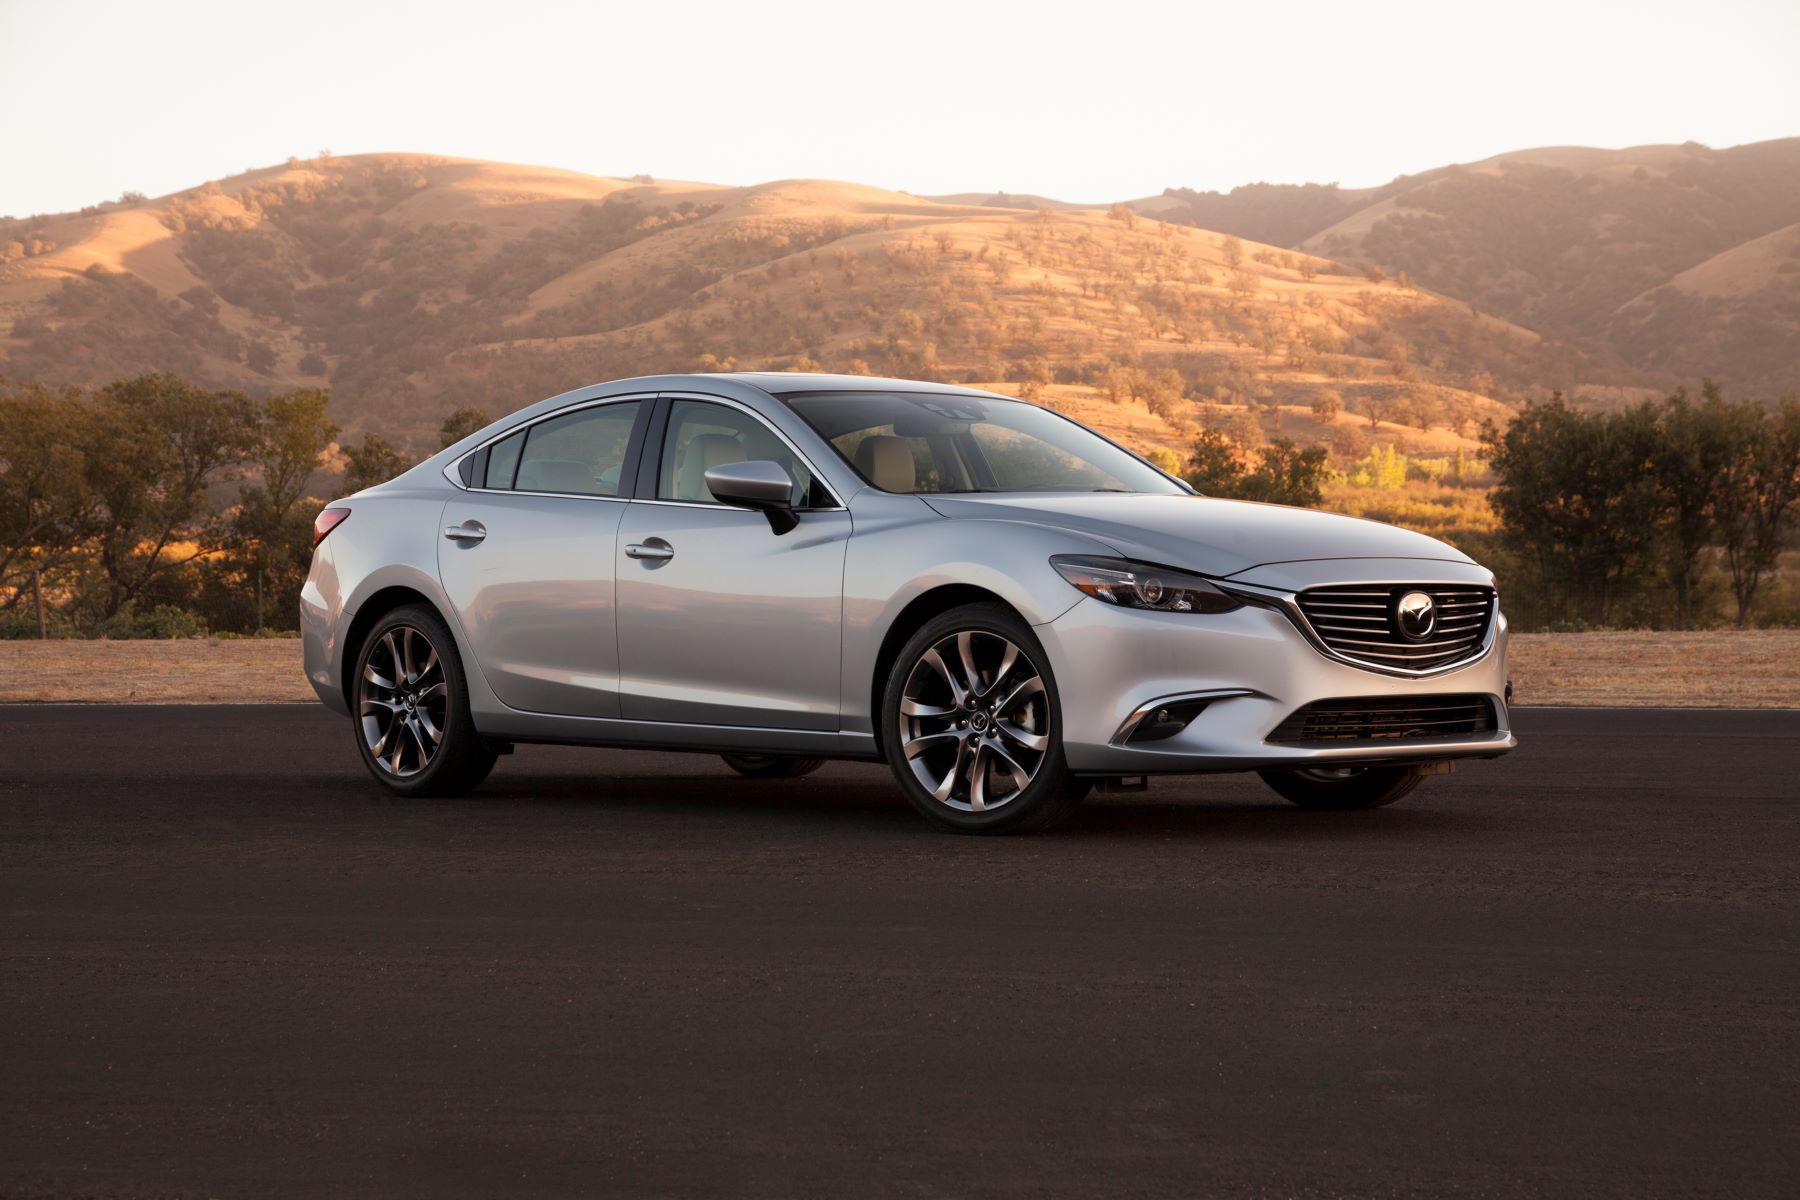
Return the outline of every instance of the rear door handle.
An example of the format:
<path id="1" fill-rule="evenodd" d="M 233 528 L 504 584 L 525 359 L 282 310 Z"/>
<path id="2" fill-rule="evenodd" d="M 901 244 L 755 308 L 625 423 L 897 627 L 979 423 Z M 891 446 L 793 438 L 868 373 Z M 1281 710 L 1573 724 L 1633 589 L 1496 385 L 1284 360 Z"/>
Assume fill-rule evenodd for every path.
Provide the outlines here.
<path id="1" fill-rule="evenodd" d="M 486 536 L 486 529 L 478 523 L 466 523 L 468 524 L 446 527 L 443 532 L 444 537 L 454 541 L 474 543 L 482 541 Z"/>
<path id="2" fill-rule="evenodd" d="M 662 561 L 674 558 L 674 549 L 661 539 L 653 538 L 646 542 L 629 544 L 625 548 L 627 556 L 632 559 Z"/>

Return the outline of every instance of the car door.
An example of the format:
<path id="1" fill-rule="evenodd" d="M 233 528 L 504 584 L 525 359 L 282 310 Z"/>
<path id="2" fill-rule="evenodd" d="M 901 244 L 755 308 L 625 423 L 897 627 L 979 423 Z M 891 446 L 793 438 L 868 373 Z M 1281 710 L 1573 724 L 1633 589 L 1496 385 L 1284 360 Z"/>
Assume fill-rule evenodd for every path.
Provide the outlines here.
<path id="1" fill-rule="evenodd" d="M 620 480 L 629 480 L 652 402 L 641 398 L 592 404 L 546 417 L 475 452 L 470 487 L 447 503 L 439 552 L 440 579 L 482 674 L 501 702 L 520 711 L 614 718 L 620 714 L 618 646 L 614 606 L 616 538 L 628 504 Z"/>
<path id="2" fill-rule="evenodd" d="M 637 498 L 627 507 L 618 536 L 617 591 L 622 713 L 628 719 L 808 730 L 838 729 L 843 567 L 852 520 L 789 442 L 747 408 L 720 400 L 667 399 L 647 439 Z M 725 462 L 774 460 L 791 474 L 799 524 L 777 536 L 763 513 L 718 504 L 704 485 L 704 471 Z"/>

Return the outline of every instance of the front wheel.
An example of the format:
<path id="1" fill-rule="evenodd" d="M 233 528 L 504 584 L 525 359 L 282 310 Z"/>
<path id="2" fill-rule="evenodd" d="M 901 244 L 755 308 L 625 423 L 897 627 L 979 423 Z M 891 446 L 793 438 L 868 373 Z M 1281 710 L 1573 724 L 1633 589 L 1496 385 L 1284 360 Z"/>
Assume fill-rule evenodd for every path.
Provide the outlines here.
<path id="1" fill-rule="evenodd" d="M 421 605 L 401 607 L 383 616 L 370 632 L 357 657 L 354 691 L 356 744 L 366 766 L 376 779 L 397 793 L 422 796 L 457 796 L 477 786 L 490 772 L 497 758 L 474 726 L 469 708 L 466 679 L 451 632 L 434 610 Z"/>
<path id="2" fill-rule="evenodd" d="M 819 769 L 826 761 L 821 758 L 812 758 L 770 755 L 726 753 L 720 756 L 724 763 L 739 774 L 751 779 L 788 779 L 802 777 Z"/>
<path id="3" fill-rule="evenodd" d="M 885 683 L 882 710 L 884 752 L 905 795 L 919 812 L 941 827 L 961 833 L 1001 833 L 1045 828 L 1066 818 L 1086 795 L 1090 785 L 1070 774 L 1062 751 L 1060 697 L 1045 653 L 1028 626 L 1008 609 L 995 603 L 960 607 L 931 620 L 904 644 Z"/>
<path id="4" fill-rule="evenodd" d="M 1266 784 L 1286 799 L 1302 808 L 1325 811 L 1349 811 L 1375 808 L 1394 803 L 1409 794 L 1419 786 L 1425 777 L 1412 768 L 1389 766 L 1346 766 L 1264 771 L 1258 772 Z"/>

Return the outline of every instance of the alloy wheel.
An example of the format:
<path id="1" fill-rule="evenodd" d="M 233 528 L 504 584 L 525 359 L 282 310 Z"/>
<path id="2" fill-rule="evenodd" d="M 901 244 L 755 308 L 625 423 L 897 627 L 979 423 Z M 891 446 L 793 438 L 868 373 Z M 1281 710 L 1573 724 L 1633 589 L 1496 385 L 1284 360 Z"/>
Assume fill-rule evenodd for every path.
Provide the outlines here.
<path id="1" fill-rule="evenodd" d="M 913 665 L 903 685 L 899 707 L 899 743 L 916 779 L 935 800 L 951 809 L 971 813 L 991 812 L 1018 798 L 1030 784 L 1050 749 L 1049 702 L 1042 676 L 1028 656 L 1008 638 L 985 630 L 966 630 L 946 636 L 927 649 Z"/>
<path id="2" fill-rule="evenodd" d="M 366 659 L 358 687 L 359 720 L 368 753 L 386 774 L 400 779 L 415 776 L 432 762 L 442 745 L 448 723 L 448 689 L 441 659 L 427 634 L 413 626 L 401 624 L 385 631 Z"/>
<path id="3" fill-rule="evenodd" d="M 1314 781 L 1324 783 L 1340 782 L 1358 777 L 1366 773 L 1369 768 L 1362 766 L 1298 768 L 1294 770 L 1295 775 Z"/>

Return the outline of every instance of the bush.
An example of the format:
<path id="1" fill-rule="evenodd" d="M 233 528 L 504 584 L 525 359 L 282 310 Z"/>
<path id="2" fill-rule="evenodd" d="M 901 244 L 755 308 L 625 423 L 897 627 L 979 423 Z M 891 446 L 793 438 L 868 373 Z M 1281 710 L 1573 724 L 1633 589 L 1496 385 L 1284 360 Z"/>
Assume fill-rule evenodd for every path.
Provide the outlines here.
<path id="1" fill-rule="evenodd" d="M 1349 476 L 1351 483 L 1361 487 L 1395 491 L 1404 485 L 1407 475 L 1407 458 L 1391 445 L 1375 446 L 1371 451 L 1352 466 Z"/>
<path id="2" fill-rule="evenodd" d="M 1431 458 L 1420 458 L 1415 457 L 1407 461 L 1407 474 L 1409 478 L 1435 482 L 1442 482 L 1453 471 L 1453 460 L 1447 457 Z"/>
<path id="3" fill-rule="evenodd" d="M 35 616 L 28 606 L 23 605 L 12 611 L 0 613 L 0 641 L 21 640 L 35 640 L 38 635 Z M 65 635 L 47 610 L 48 637 L 55 639 Z"/>
<path id="4" fill-rule="evenodd" d="M 98 632 L 102 637 L 114 640 L 181 639 L 202 636 L 206 633 L 206 624 L 198 615 L 172 605 L 160 604 L 146 613 L 140 613 L 128 605 L 100 626 Z"/>
<path id="5" fill-rule="evenodd" d="M 1172 474 L 1179 474 L 1181 467 L 1181 460 L 1174 452 L 1164 448 L 1152 448 L 1146 452 L 1145 458 L 1160 469 Z"/>

